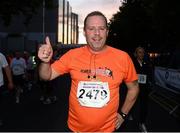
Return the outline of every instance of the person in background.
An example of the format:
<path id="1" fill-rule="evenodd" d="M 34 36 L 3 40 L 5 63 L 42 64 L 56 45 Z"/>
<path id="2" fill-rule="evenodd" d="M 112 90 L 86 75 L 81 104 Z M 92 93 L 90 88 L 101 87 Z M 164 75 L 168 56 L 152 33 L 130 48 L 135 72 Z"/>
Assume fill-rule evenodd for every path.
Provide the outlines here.
<path id="1" fill-rule="evenodd" d="M 139 127 L 143 132 L 147 132 L 146 122 L 148 111 L 148 96 L 150 89 L 149 83 L 151 78 L 152 78 L 152 72 L 151 65 L 150 63 L 143 47 L 138 47 L 135 49 L 134 56 L 135 57 L 133 61 L 138 75 L 138 80 L 140 91 L 139 96 L 134 107 L 133 108 L 133 118 L 137 118 L 136 119 L 138 122 Z"/>
<path id="2" fill-rule="evenodd" d="M 24 81 L 25 83 L 26 71 L 26 63 L 24 59 L 24 58 L 21 57 L 21 53 L 19 52 L 15 52 L 15 56 L 12 60 L 12 61 L 10 65 L 12 72 L 13 76 L 13 80 L 15 84 L 16 94 L 15 93 L 16 103 L 19 103 L 20 101 L 20 95 L 23 91 Z"/>
<path id="3" fill-rule="evenodd" d="M 48 36 L 45 40 L 46 43 L 41 46 L 38 51 L 38 56 L 41 61 L 39 68 L 39 74 L 42 80 L 52 80 L 61 75 L 66 73 L 70 73 L 72 82 L 71 83 L 71 87 L 69 99 L 69 104 L 68 125 L 69 131 L 80 132 L 109 132 L 116 131 L 126 119 L 129 111 L 132 107 L 135 102 L 139 92 L 139 88 L 137 80 L 137 75 L 133 63 L 129 55 L 125 52 L 121 50 L 116 49 L 107 45 L 106 40 L 108 34 L 108 30 L 107 19 L 104 14 L 98 11 L 94 11 L 87 15 L 84 21 L 84 34 L 86 38 L 87 44 L 82 47 L 70 50 L 66 53 L 58 60 L 51 64 L 50 62 L 53 55 L 53 50 Z M 125 82 L 128 89 L 126 98 L 124 103 L 119 113 L 118 111 L 119 105 L 119 87 L 122 82 Z"/>
<path id="4" fill-rule="evenodd" d="M 1 52 L 0 55 L 0 103 L 2 100 L 2 93 L 4 89 L 4 80 L 5 76 L 6 76 L 8 83 L 7 87 L 10 89 L 12 89 L 14 87 L 12 79 L 11 71 L 9 67 L 8 63 L 5 57 Z M 4 125 L 3 124 L 3 122 L 1 118 L 2 112 L 1 112 L 0 113 L 0 126 Z M 4 73 L 7 75 L 3 75 L 3 70 L 4 68 Z M 1 109 L 0 110 L 1 111 Z"/>

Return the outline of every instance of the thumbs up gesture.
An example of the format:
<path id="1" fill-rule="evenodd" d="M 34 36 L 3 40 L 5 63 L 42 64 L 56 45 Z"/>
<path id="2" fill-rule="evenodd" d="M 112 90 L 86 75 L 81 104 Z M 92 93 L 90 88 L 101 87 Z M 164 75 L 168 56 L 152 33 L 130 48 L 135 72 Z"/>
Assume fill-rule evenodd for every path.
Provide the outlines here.
<path id="1" fill-rule="evenodd" d="M 48 63 L 49 63 L 51 59 L 53 54 L 53 50 L 51 45 L 49 37 L 46 37 L 45 40 L 45 44 L 43 44 L 39 47 L 38 54 L 39 59 L 43 62 Z"/>

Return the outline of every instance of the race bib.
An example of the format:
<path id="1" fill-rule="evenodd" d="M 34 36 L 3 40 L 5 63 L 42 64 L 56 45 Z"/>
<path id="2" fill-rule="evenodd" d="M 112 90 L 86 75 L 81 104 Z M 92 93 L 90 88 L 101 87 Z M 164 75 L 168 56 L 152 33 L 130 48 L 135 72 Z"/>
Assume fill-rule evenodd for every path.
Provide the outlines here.
<path id="1" fill-rule="evenodd" d="M 146 84 L 147 76 L 147 75 L 142 74 L 138 74 L 138 83 L 145 84 Z"/>
<path id="2" fill-rule="evenodd" d="M 19 65 L 15 65 L 17 66 L 14 66 L 12 70 L 13 72 L 13 74 L 19 74 L 22 70 L 20 66 Z"/>
<path id="3" fill-rule="evenodd" d="M 77 97 L 80 104 L 80 105 L 88 107 L 91 107 L 100 108 L 104 106 L 109 102 L 110 98 L 110 94 L 109 87 L 107 82 L 100 82 L 84 81 L 80 81 L 78 85 L 77 93 Z"/>

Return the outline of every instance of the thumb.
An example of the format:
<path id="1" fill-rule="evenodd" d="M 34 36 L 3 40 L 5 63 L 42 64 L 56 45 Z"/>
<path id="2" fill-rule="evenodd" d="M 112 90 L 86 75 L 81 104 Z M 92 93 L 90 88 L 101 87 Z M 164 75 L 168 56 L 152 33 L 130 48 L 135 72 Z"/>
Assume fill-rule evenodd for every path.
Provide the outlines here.
<path id="1" fill-rule="evenodd" d="M 50 40 L 48 36 L 45 38 L 45 40 L 46 44 L 50 46 L 51 46 Z"/>

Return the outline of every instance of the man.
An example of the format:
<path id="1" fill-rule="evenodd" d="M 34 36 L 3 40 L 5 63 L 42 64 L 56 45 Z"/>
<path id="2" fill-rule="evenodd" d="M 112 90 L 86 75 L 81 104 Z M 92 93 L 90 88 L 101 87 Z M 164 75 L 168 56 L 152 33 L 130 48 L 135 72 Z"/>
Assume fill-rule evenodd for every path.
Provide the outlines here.
<path id="1" fill-rule="evenodd" d="M 52 58 L 53 52 L 48 36 L 46 39 L 46 43 L 39 48 L 38 55 L 42 62 L 39 69 L 39 73 L 41 78 L 45 80 L 51 80 L 65 73 L 70 73 L 72 79 L 70 95 L 69 100 L 69 107 L 68 126 L 71 131 L 81 131 L 86 132 L 90 131 L 93 132 L 98 131 L 109 132 L 114 131 L 120 127 L 134 103 L 137 97 L 139 91 L 136 72 L 132 62 L 128 54 L 122 51 L 111 47 L 105 44 L 108 33 L 107 19 L 100 11 L 95 11 L 87 15 L 84 22 L 84 34 L 88 43 L 83 47 L 71 50 L 62 56 L 61 58 L 50 65 L 50 59 Z M 128 91 L 126 99 L 120 113 L 118 113 L 119 101 L 119 86 L 123 81 L 126 82 L 127 88 L 128 86 Z"/>
<path id="2" fill-rule="evenodd" d="M 8 88 L 11 89 L 13 88 L 13 84 L 12 79 L 11 71 L 8 64 L 6 59 L 4 55 L 1 53 L 0 54 L 0 103 L 2 100 L 2 92 L 4 88 L 4 77 L 2 68 L 3 68 L 6 75 L 6 77 L 8 81 Z M 3 124 L 1 118 L 0 119 L 0 126 Z M 1 112 L 0 114 L 1 116 Z"/>

